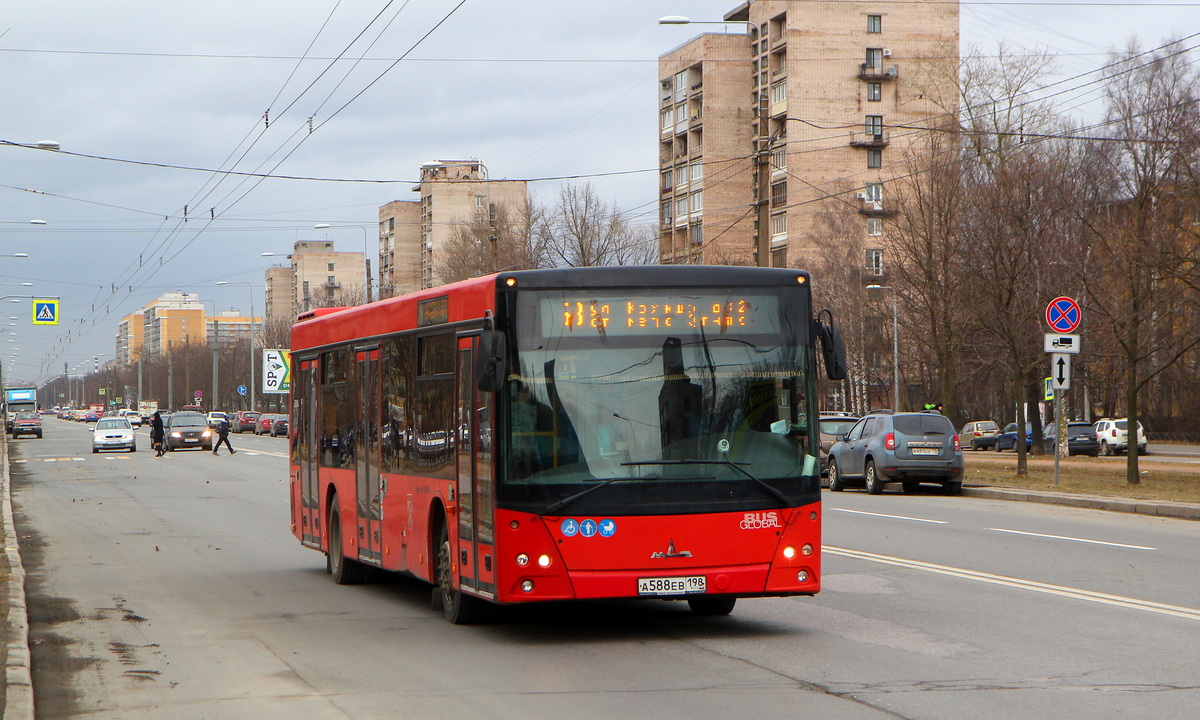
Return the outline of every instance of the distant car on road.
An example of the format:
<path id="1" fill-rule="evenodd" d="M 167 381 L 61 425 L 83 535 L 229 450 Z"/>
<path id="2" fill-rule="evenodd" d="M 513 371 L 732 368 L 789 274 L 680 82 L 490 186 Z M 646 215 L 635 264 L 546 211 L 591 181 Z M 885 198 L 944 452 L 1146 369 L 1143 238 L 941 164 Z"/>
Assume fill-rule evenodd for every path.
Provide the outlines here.
<path id="1" fill-rule="evenodd" d="M 993 421 L 986 420 L 984 421 L 976 421 L 967 423 L 961 430 L 960 437 L 964 448 L 969 447 L 972 451 L 981 449 L 988 450 L 996 445 L 996 437 L 1000 432 L 998 424 Z"/>
<path id="2" fill-rule="evenodd" d="M 1002 432 L 995 437 L 994 449 L 998 452 L 1005 450 L 1015 450 L 1017 439 L 1017 425 L 1015 422 L 1007 424 Z M 1027 451 L 1032 448 L 1032 425 L 1028 423 L 1026 425 L 1025 442 Z"/>
<path id="3" fill-rule="evenodd" d="M 1131 444 L 1128 435 L 1128 418 L 1100 420 L 1093 425 L 1099 444 L 1099 452 L 1103 455 L 1121 454 L 1127 452 Z M 1145 455 L 1147 451 L 1146 440 L 1142 424 L 1138 421 L 1135 444 L 1139 455 Z"/>
<path id="4" fill-rule="evenodd" d="M 279 436 L 288 437 L 289 419 L 288 415 L 278 415 L 272 423 L 270 434 L 273 437 Z"/>
<path id="5" fill-rule="evenodd" d="M 254 432 L 256 424 L 262 413 L 255 411 L 238 411 L 231 420 L 231 430 L 236 433 L 241 433 L 248 430 Z"/>
<path id="6" fill-rule="evenodd" d="M 839 442 L 845 434 L 849 432 L 859 420 L 858 416 L 850 415 L 821 415 L 818 420 L 819 434 L 820 471 L 822 477 L 828 476 L 829 451 L 835 443 Z"/>
<path id="7" fill-rule="evenodd" d="M 11 435 L 14 439 L 22 435 L 33 435 L 39 438 L 43 438 L 43 429 L 41 417 L 37 412 L 19 412 L 15 414 L 12 423 Z"/>
<path id="8" fill-rule="evenodd" d="M 172 413 L 166 421 L 165 432 L 165 448 L 168 452 L 183 448 L 194 448 L 198 447 L 211 451 L 213 446 L 212 432 L 208 426 L 206 417 L 202 414 L 197 412 L 181 412 Z"/>
<path id="9" fill-rule="evenodd" d="M 216 428 L 221 421 L 228 419 L 227 414 L 220 411 L 212 411 L 207 414 L 207 423 L 210 428 Z"/>
<path id="10" fill-rule="evenodd" d="M 256 423 L 254 430 L 254 434 L 258 435 L 263 434 L 272 435 L 272 427 L 275 421 L 281 417 L 285 418 L 287 417 L 277 414 L 269 414 L 265 413 L 260 415 Z"/>
<path id="11" fill-rule="evenodd" d="M 1083 422 L 1069 422 L 1066 427 L 1068 451 L 1068 455 L 1088 455 L 1094 457 L 1099 454 L 1099 445 L 1093 424 Z M 1054 453 L 1057 442 L 1056 432 L 1052 432 L 1044 440 L 1044 447 L 1048 453 Z M 1057 430 L 1052 427 L 1051 431 Z"/>
<path id="12" fill-rule="evenodd" d="M 123 416 L 114 415 L 104 417 L 97 421 L 95 427 L 89 429 L 93 432 L 92 441 L 92 453 L 98 453 L 104 450 L 125 449 L 136 453 L 136 442 L 134 429 L 129 419 Z"/>

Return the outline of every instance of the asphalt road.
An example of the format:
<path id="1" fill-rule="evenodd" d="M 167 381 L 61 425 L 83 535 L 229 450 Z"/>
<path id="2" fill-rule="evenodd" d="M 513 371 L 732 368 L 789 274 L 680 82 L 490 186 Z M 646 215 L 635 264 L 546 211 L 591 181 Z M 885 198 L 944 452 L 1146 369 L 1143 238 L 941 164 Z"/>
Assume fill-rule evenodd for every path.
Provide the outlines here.
<path id="1" fill-rule="evenodd" d="M 487 626 L 453 627 L 429 608 L 429 587 L 410 581 L 337 588 L 324 572 L 324 556 L 300 547 L 289 533 L 284 439 L 233 435 L 236 456 L 181 451 L 158 460 L 140 444 L 137 454 L 92 455 L 83 426 L 48 419 L 45 438 L 11 442 L 16 512 L 29 576 L 35 688 L 39 718 L 605 718 L 1044 718 L 1189 717 L 1200 704 L 1198 523 L 1058 507 L 923 494 L 826 493 L 824 589 L 817 598 L 743 600 L 729 618 L 695 618 L 678 602 L 615 602 L 520 608 Z"/>

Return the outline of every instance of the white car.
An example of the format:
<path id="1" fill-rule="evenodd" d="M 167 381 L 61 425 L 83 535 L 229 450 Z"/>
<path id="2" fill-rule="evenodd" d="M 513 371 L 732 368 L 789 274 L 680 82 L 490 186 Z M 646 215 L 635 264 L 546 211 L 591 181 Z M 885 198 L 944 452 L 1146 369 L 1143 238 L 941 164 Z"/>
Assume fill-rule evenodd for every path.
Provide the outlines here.
<path id="1" fill-rule="evenodd" d="M 1127 418 L 1101 420 L 1093 424 L 1098 441 L 1100 454 L 1106 456 L 1128 452 L 1130 444 L 1128 436 L 1128 422 Z M 1136 446 L 1138 455 L 1146 455 L 1147 447 L 1143 426 L 1138 421 L 1136 435 Z"/>
<path id="2" fill-rule="evenodd" d="M 226 412 L 214 411 L 207 414 L 207 425 L 211 428 L 217 428 L 220 422 L 228 420 Z"/>
<path id="3" fill-rule="evenodd" d="M 127 418 L 119 416 L 107 416 L 99 419 L 94 426 L 88 428 L 93 432 L 92 445 L 92 453 L 98 453 L 106 450 L 121 449 L 127 449 L 131 452 L 136 452 L 136 441 L 133 427 Z"/>
<path id="4" fill-rule="evenodd" d="M 119 414 L 128 420 L 132 426 L 136 428 L 142 426 L 142 419 L 136 410 L 124 410 Z"/>

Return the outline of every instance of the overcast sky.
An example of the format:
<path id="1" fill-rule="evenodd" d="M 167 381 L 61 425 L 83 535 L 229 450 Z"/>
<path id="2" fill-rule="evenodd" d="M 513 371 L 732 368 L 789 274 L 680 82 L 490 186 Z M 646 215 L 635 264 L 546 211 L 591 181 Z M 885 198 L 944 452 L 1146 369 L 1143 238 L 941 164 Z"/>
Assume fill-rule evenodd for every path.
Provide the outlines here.
<path id="1" fill-rule="evenodd" d="M 197 292 L 210 310 L 250 309 L 250 287 L 215 282 L 252 283 L 256 313 L 262 314 L 263 271 L 297 240 L 333 238 L 341 250 L 363 250 L 365 232 L 373 244 L 378 205 L 409 198 L 419 165 L 431 159 L 479 158 L 494 178 L 529 179 L 536 200 L 551 200 L 565 177 L 582 176 L 640 223 L 657 220 L 657 57 L 703 31 L 722 31 L 721 26 L 659 26 L 656 19 L 671 13 L 715 21 L 738 3 L 712 0 L 607 0 L 595 4 L 562 0 L 343 0 L 209 0 L 201 4 L 140 0 L 41 0 L 0 5 L 0 141 L 29 144 L 49 139 L 84 157 L 0 145 L 0 255 L 28 252 L 29 258 L 0 257 L 0 295 L 60 295 L 59 326 L 31 326 L 29 301 L 4 302 L 0 355 L 6 383 L 34 381 L 112 359 L 118 319 L 169 291 Z M 1107 51 L 1137 36 L 1144 48 L 1200 31 L 1200 6 L 1182 2 L 1096 4 L 1028 1 L 962 4 L 963 51 L 976 44 L 991 52 L 999 41 L 1055 52 L 1063 78 L 1089 72 L 1103 65 Z M 1066 95 L 1062 107 L 1087 114 L 1089 96 Z M 293 176 L 297 179 L 213 175 L 214 169 Z M 789 48 L 789 59 L 804 58 L 803 48 Z M 351 227 L 315 230 L 318 222 Z"/>

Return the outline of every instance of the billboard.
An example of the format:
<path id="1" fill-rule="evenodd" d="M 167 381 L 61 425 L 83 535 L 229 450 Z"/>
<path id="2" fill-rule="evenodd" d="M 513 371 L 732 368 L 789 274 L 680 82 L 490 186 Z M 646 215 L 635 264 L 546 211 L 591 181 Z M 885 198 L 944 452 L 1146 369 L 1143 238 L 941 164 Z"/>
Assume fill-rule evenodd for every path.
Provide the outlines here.
<path id="1" fill-rule="evenodd" d="M 291 366 L 290 351 L 286 349 L 264 349 L 262 368 L 263 375 L 262 390 L 263 394 L 285 394 L 290 392 L 290 382 Z"/>

